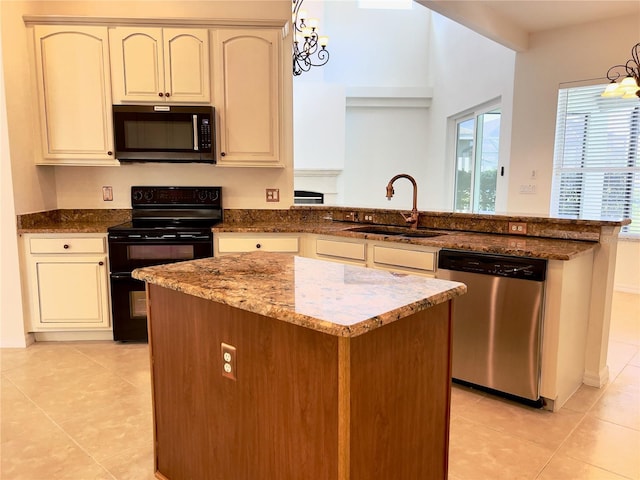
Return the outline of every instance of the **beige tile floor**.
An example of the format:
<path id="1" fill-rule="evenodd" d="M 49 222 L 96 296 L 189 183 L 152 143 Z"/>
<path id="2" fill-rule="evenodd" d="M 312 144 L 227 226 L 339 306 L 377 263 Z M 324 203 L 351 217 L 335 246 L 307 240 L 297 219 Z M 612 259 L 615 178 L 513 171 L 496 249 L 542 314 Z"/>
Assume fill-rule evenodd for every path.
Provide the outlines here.
<path id="1" fill-rule="evenodd" d="M 142 480 L 153 479 L 151 403 L 147 345 L 104 342 L 38 343 L 25 349 L 1 349 L 0 478 L 4 480 Z M 614 299 L 609 361 L 612 381 L 602 389 L 583 386 L 558 413 L 532 409 L 454 385 L 452 404 L 449 479 L 454 480 L 536 479 L 541 480 L 598 479 L 607 480 L 640 479 L 640 295 L 616 293 Z"/>

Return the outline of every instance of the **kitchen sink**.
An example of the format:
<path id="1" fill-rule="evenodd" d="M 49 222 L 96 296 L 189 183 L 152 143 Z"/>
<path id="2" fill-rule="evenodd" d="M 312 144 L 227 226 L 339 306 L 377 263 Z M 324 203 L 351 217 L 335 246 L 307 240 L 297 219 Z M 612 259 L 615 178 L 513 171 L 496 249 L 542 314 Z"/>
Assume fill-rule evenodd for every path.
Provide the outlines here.
<path id="1" fill-rule="evenodd" d="M 348 231 L 360 233 L 381 235 L 386 236 L 398 236 L 414 238 L 424 238 L 440 236 L 448 234 L 448 232 L 425 229 L 419 229 L 415 230 L 407 227 L 402 227 L 378 225 L 369 225 L 367 226 L 355 227 L 347 229 Z"/>

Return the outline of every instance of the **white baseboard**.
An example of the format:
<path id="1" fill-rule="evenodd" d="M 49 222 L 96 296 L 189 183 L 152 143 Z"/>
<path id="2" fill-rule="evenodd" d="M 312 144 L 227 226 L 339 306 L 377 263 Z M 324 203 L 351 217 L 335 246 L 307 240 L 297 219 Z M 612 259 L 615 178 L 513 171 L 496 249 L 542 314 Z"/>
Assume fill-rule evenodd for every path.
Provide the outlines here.
<path id="1" fill-rule="evenodd" d="M 109 340 L 113 341 L 113 330 L 103 330 L 101 331 L 71 331 L 41 332 L 35 332 L 34 335 L 36 341 L 100 341 Z"/>
<path id="2" fill-rule="evenodd" d="M 607 384 L 609 380 L 609 369 L 606 365 L 601 371 L 597 373 L 584 371 L 583 384 L 590 386 L 600 388 Z"/>
<path id="3" fill-rule="evenodd" d="M 640 294 L 640 287 L 639 285 L 627 284 L 615 284 L 614 287 L 614 291 L 615 291 L 634 294 Z"/>

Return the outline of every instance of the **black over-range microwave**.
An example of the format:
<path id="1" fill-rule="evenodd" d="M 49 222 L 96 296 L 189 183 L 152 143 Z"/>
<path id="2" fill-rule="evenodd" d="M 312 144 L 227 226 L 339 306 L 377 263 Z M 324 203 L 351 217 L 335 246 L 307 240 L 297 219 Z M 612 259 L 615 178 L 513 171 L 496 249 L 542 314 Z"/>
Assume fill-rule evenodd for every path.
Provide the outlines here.
<path id="1" fill-rule="evenodd" d="M 122 162 L 186 162 L 215 163 L 215 120 L 213 107 L 199 106 L 138 105 L 113 105 L 115 157 Z"/>

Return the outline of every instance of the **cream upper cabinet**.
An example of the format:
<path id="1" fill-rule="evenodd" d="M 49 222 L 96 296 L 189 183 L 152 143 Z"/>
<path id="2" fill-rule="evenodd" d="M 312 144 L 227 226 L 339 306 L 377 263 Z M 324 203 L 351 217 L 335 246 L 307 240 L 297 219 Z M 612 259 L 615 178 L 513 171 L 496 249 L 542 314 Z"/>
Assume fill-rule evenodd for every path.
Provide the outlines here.
<path id="1" fill-rule="evenodd" d="M 36 25 L 34 29 L 35 57 L 42 137 L 42 158 L 35 161 L 40 164 L 68 165 L 97 165 L 118 164 L 113 155 L 112 108 L 107 27 L 93 26 L 70 26 Z"/>
<path id="2" fill-rule="evenodd" d="M 208 29 L 187 28 L 116 27 L 109 30 L 114 103 L 141 102 L 210 103 L 211 99 L 209 48 Z"/>
<path id="3" fill-rule="evenodd" d="M 214 87 L 215 106 L 218 117 L 219 145 L 220 155 L 218 159 L 218 166 L 282 166 L 280 157 L 281 107 L 281 60 L 282 36 L 281 29 L 237 29 L 220 29 L 212 31 L 214 77 L 216 81 Z"/>

